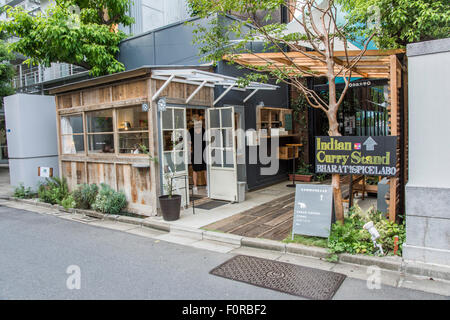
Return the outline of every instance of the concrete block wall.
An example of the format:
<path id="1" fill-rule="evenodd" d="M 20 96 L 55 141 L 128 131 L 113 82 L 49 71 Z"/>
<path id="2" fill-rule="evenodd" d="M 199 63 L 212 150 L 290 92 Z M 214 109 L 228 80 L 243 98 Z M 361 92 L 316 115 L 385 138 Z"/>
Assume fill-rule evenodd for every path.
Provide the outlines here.
<path id="1" fill-rule="evenodd" d="M 447 167 L 450 163 L 450 148 L 448 128 L 450 92 L 449 88 L 450 62 L 450 38 L 411 44 L 407 46 L 408 66 L 409 134 L 409 181 L 406 187 L 406 243 L 403 247 L 403 258 L 407 260 L 443 265 L 450 265 L 450 171 Z"/>

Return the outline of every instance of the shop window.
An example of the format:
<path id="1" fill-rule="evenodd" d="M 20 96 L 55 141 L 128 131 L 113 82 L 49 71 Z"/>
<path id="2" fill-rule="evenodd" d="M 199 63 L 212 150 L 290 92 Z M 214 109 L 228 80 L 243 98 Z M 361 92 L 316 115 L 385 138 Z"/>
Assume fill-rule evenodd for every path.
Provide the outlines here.
<path id="1" fill-rule="evenodd" d="M 77 115 L 65 116 L 61 117 L 61 140 L 62 154 L 71 154 L 84 153 L 85 149 L 84 140 L 83 119 L 81 114 Z"/>
<path id="2" fill-rule="evenodd" d="M 117 123 L 119 142 L 119 153 L 133 154 L 137 154 L 141 153 L 140 146 L 145 146 L 148 150 L 149 146 L 148 119 L 148 113 L 143 111 L 141 106 L 135 106 L 137 107 L 126 108 L 122 108 L 117 111 Z"/>
<path id="3" fill-rule="evenodd" d="M 105 110 L 90 112 L 86 113 L 87 128 L 88 150 L 91 153 L 114 153 L 114 143 L 113 112 L 110 108 L 109 110 Z"/>

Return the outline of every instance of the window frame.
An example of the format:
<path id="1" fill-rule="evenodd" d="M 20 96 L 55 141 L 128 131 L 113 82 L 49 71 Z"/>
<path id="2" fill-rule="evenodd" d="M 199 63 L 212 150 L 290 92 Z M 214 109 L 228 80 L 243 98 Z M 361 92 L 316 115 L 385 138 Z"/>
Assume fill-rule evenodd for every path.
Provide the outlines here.
<path id="1" fill-rule="evenodd" d="M 135 130 L 131 131 L 119 131 L 118 124 L 118 114 L 119 110 L 137 107 L 141 107 L 141 104 L 134 104 L 132 105 L 128 105 L 106 108 L 102 108 L 86 111 L 75 111 L 72 113 L 64 113 L 58 115 L 58 128 L 59 132 L 58 141 L 60 153 L 61 156 L 70 157 L 103 157 L 107 158 L 116 157 L 126 158 L 135 157 L 144 157 L 147 155 L 143 153 L 136 154 L 130 153 L 119 153 L 119 135 L 122 133 L 147 133 L 147 135 L 149 150 L 153 150 L 151 143 L 152 139 L 152 133 L 151 108 L 147 113 L 147 129 L 138 131 Z M 113 132 L 96 132 L 88 133 L 88 119 L 89 113 L 104 111 L 108 110 L 112 110 Z M 102 135 L 113 135 L 114 148 L 114 152 L 108 153 L 89 151 L 89 136 Z M 75 116 L 81 116 L 83 125 L 83 133 L 71 134 L 63 134 L 61 124 L 62 118 L 72 117 Z M 73 135 L 83 136 L 84 151 L 77 153 L 63 153 L 63 141 L 64 137 Z"/>
<path id="2" fill-rule="evenodd" d="M 117 128 L 115 124 L 116 114 L 116 108 L 107 108 L 103 109 L 99 109 L 84 112 L 84 117 L 86 130 L 85 131 L 86 137 L 85 139 L 87 144 L 85 149 L 87 155 L 101 155 L 105 156 L 110 157 L 114 155 L 118 155 L 117 152 L 117 138 L 116 134 Z M 90 133 L 89 130 L 87 118 L 90 113 L 105 111 L 109 111 L 110 109 L 112 112 L 112 125 L 113 132 L 94 132 Z M 89 143 L 89 137 L 96 135 L 113 135 L 113 144 L 114 152 L 108 153 L 99 152 L 91 151 Z"/>
<path id="3" fill-rule="evenodd" d="M 147 133 L 147 140 L 148 148 L 150 148 L 150 121 L 149 116 L 150 110 L 147 111 L 147 129 L 143 130 L 137 130 L 121 131 L 120 132 L 118 120 L 119 122 L 119 112 L 126 109 L 132 109 L 141 107 L 141 105 L 133 105 L 131 106 L 126 106 L 118 108 L 115 109 L 115 124 L 114 124 L 116 129 L 115 131 L 117 136 L 118 137 L 114 139 L 117 141 L 117 153 L 115 153 L 119 156 L 145 156 L 145 154 L 141 153 L 137 154 L 131 153 L 126 153 L 120 152 L 120 135 L 123 135 L 137 133 Z"/>
<path id="4" fill-rule="evenodd" d="M 74 114 L 70 114 L 60 115 L 59 119 L 60 133 L 60 143 L 61 155 L 75 155 L 86 154 L 87 148 L 86 149 L 85 128 L 85 119 L 83 113 L 72 113 Z M 63 133 L 61 123 L 63 118 L 77 117 L 75 116 L 79 116 L 81 117 L 82 125 L 82 133 L 77 133 L 65 134 Z M 82 152 L 68 153 L 64 153 L 64 137 L 66 137 L 67 136 L 82 136 L 83 138 L 83 143 L 84 149 Z"/>

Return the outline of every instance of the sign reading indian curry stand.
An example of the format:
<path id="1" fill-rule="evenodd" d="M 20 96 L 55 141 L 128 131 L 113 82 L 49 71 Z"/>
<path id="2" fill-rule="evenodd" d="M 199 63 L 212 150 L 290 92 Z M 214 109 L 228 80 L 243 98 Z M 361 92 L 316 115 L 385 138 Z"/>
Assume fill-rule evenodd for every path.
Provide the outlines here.
<path id="1" fill-rule="evenodd" d="M 315 162 L 316 166 L 316 173 L 325 173 L 345 175 L 366 175 L 389 176 L 395 176 L 397 172 L 396 163 L 396 157 L 397 137 L 393 136 L 318 136 L 316 139 Z"/>

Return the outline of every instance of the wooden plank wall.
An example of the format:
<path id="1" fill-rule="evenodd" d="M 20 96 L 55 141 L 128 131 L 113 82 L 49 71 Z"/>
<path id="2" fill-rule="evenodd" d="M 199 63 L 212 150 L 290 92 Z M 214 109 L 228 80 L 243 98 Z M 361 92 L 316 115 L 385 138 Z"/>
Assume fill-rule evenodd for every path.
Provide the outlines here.
<path id="1" fill-rule="evenodd" d="M 128 211 L 149 215 L 156 215 L 157 205 L 156 191 L 159 185 L 157 181 L 157 168 L 154 164 L 149 168 L 135 168 L 132 164 L 148 164 L 147 156 L 143 155 L 139 156 L 121 155 L 88 154 L 87 149 L 87 139 L 85 139 L 85 154 L 65 155 L 61 154 L 61 146 L 59 147 L 60 161 L 60 174 L 67 178 L 70 190 L 74 189 L 81 183 L 96 184 L 106 183 L 114 189 L 125 193 L 129 202 Z M 138 105 L 143 102 L 148 102 L 150 94 L 150 78 L 139 78 L 91 88 L 86 88 L 60 94 L 55 97 L 58 115 L 82 114 L 84 116 L 85 112 L 104 109 L 114 109 Z M 150 139 L 153 143 L 153 136 L 155 132 L 152 112 L 149 112 L 149 131 Z M 60 122 L 58 118 L 58 133 Z M 156 151 L 151 147 L 150 152 Z M 117 133 L 115 137 L 117 143 Z"/>
<path id="2" fill-rule="evenodd" d="M 189 84 L 172 82 L 168 87 L 166 87 L 160 95 L 160 97 L 166 97 L 168 103 L 175 104 L 186 105 L 185 101 L 197 88 L 197 86 Z M 212 88 L 208 87 L 204 87 L 197 93 L 189 103 L 188 105 L 211 106 L 214 97 L 214 93 Z M 162 80 L 153 80 L 153 89 L 155 93 L 166 82 Z"/>
<path id="3" fill-rule="evenodd" d="M 112 187 L 113 189 L 124 192 L 129 203 L 128 210 L 134 212 L 151 216 L 156 208 L 154 200 L 152 196 L 154 189 L 151 182 L 150 168 L 136 168 L 129 164 L 121 164 L 94 162 L 62 161 L 62 170 L 63 176 L 67 178 L 69 190 L 73 190 L 79 185 L 84 183 L 101 185 L 101 183 L 105 183 Z"/>
<path id="4" fill-rule="evenodd" d="M 92 88 L 83 89 L 61 94 L 56 96 L 56 104 L 58 110 L 67 109 L 65 113 L 94 109 L 99 109 L 109 108 L 122 105 L 129 105 L 144 99 L 148 101 L 148 84 L 146 79 L 141 79 L 128 82 Z"/>

